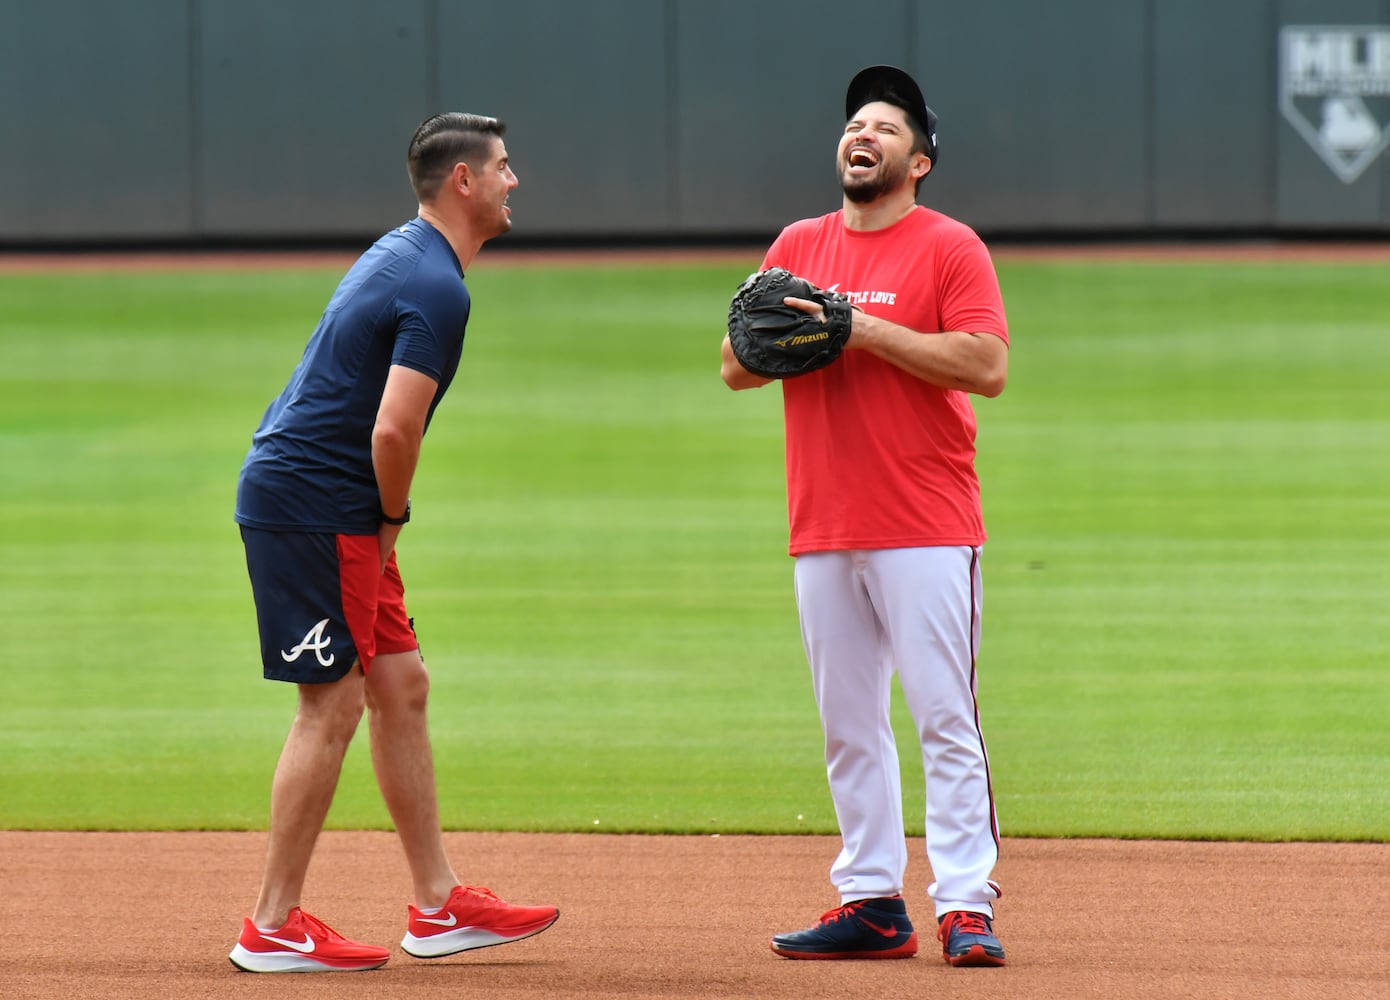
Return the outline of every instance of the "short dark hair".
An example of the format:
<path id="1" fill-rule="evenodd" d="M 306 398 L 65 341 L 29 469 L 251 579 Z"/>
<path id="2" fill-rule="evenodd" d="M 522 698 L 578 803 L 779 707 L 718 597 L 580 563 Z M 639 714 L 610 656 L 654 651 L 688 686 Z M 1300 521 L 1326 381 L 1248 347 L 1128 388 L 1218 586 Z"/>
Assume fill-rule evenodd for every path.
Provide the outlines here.
<path id="1" fill-rule="evenodd" d="M 434 198 L 446 176 L 459 161 L 477 167 L 490 150 L 493 137 L 500 138 L 505 134 L 505 124 L 497 118 L 460 112 L 446 112 L 427 119 L 418 126 L 411 140 L 408 151 L 408 171 L 412 187 L 418 199 L 423 202 Z"/>

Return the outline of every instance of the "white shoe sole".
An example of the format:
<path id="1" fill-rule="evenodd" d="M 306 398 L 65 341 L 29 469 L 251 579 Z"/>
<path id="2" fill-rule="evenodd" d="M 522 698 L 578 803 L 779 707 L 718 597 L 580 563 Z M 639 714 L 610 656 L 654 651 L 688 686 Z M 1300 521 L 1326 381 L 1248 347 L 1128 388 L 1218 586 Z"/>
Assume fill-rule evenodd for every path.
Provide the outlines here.
<path id="1" fill-rule="evenodd" d="M 302 954 L 286 952 L 270 953 L 251 952 L 238 943 L 228 956 L 233 965 L 244 971 L 254 973 L 290 973 L 367 971 L 378 968 L 386 963 L 386 957 L 374 964 L 348 968 L 327 964 Z"/>
<path id="2" fill-rule="evenodd" d="M 506 937 L 493 932 L 476 928 L 461 928 L 422 938 L 407 932 L 401 943 L 401 950 L 415 958 L 436 958 L 471 950 L 523 940 L 536 935 L 553 926 L 559 916 L 558 911 L 555 918 L 548 923 L 531 931 L 511 937 Z"/>

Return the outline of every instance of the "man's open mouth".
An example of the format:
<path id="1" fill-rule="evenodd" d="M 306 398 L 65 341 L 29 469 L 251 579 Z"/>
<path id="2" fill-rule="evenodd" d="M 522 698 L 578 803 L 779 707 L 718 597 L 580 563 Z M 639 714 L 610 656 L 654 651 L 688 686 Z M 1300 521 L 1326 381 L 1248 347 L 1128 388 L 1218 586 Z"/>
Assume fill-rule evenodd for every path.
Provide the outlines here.
<path id="1" fill-rule="evenodd" d="M 865 147 L 857 147 L 850 150 L 847 157 L 847 165 L 852 168 L 874 168 L 880 161 L 879 156 L 871 150 Z"/>

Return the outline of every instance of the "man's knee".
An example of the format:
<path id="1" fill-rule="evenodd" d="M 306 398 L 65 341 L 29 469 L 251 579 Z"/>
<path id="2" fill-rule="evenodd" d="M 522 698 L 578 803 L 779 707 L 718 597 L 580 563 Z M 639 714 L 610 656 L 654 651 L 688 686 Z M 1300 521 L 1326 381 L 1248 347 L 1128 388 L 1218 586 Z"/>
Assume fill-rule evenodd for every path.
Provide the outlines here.
<path id="1" fill-rule="evenodd" d="M 405 653 L 377 655 L 366 681 L 366 698 L 368 707 L 374 712 L 394 713 L 423 711 L 426 705 L 430 686 L 429 674 L 417 650 Z"/>

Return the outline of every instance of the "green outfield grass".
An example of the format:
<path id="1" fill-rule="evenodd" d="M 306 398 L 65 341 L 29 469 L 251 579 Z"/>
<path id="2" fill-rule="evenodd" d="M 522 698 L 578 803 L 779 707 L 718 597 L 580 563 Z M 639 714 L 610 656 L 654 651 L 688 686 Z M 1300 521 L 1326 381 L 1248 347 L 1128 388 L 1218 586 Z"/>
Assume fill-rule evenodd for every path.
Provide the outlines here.
<path id="1" fill-rule="evenodd" d="M 1008 835 L 1390 840 L 1390 685 L 1384 666 L 1390 643 L 1390 289 L 1384 265 L 1002 261 L 999 270 L 1014 333 L 1009 390 L 977 404 L 987 521 L 985 633 L 979 687 L 1003 832 Z M 430 430 L 400 556 L 434 686 L 432 722 L 445 825 L 456 829 L 833 832 L 815 710 L 799 643 L 786 554 L 778 390 L 730 394 L 716 375 L 724 312 L 734 287 L 755 263 L 536 268 L 485 255 L 468 276 L 475 307 L 460 374 Z M 231 510 L 237 470 L 262 409 L 283 383 L 339 274 L 332 270 L 259 272 L 0 275 L 0 582 L 8 682 L 0 712 L 0 828 L 264 828 L 270 776 L 293 710 L 293 688 L 259 680 L 252 605 Z M 364 726 L 329 819 L 333 827 L 388 827 L 371 778 Z M 909 831 L 921 830 L 920 761 L 906 755 Z"/>

